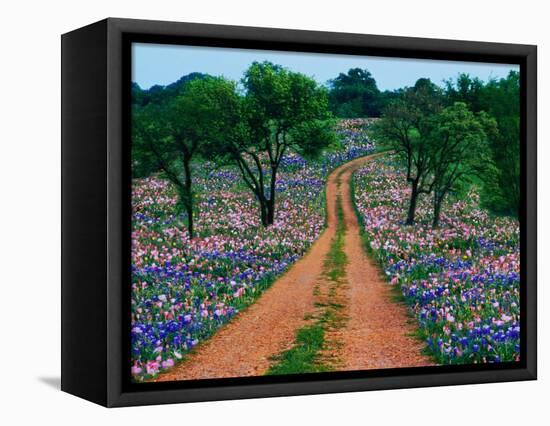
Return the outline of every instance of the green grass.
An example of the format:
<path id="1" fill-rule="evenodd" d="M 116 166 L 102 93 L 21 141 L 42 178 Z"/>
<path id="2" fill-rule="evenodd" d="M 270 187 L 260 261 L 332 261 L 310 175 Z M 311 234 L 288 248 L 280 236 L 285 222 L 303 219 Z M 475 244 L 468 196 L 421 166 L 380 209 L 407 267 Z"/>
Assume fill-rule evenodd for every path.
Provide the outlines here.
<path id="1" fill-rule="evenodd" d="M 266 375 L 278 375 L 328 371 L 325 366 L 316 362 L 319 353 L 323 346 L 324 340 L 324 330 L 323 325 L 319 322 L 313 325 L 304 327 L 298 330 L 294 347 L 275 358 L 278 362 L 267 371 Z"/>
<path id="2" fill-rule="evenodd" d="M 339 313 L 345 306 L 330 301 L 326 303 L 316 302 L 315 307 L 321 310 L 314 323 L 303 327 L 297 330 L 294 344 L 292 348 L 272 358 L 275 363 L 267 370 L 266 375 L 278 375 L 323 372 L 332 370 L 331 366 L 324 363 L 319 358 L 325 342 L 325 333 L 327 329 L 341 327 L 344 321 Z M 345 224 L 341 196 L 336 201 L 337 229 L 324 265 L 326 275 L 331 282 L 329 290 L 329 298 L 335 295 L 337 286 L 342 282 L 345 276 L 345 267 L 347 263 L 347 258 L 343 249 L 345 232 Z M 314 289 L 314 295 L 319 296 L 319 289 L 317 285 Z M 305 320 L 316 318 L 311 314 L 306 314 Z"/>
<path id="3" fill-rule="evenodd" d="M 343 249 L 344 245 L 345 231 L 345 226 L 343 210 L 341 197 L 339 195 L 336 201 L 336 207 L 337 227 L 335 237 L 332 243 L 325 263 L 325 267 L 327 270 L 327 275 L 331 281 L 337 281 L 345 276 L 345 266 L 347 263 L 347 258 Z"/>

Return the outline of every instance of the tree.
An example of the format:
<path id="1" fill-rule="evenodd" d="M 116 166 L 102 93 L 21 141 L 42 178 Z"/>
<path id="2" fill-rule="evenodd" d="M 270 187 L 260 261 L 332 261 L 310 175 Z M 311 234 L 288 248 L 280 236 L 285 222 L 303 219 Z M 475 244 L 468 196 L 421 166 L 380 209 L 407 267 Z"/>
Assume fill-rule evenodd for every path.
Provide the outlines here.
<path id="1" fill-rule="evenodd" d="M 491 161 L 487 141 L 487 135 L 496 129 L 496 122 L 482 112 L 476 115 L 469 110 L 466 104 L 457 102 L 452 106 L 447 107 L 430 121 L 432 130 L 425 139 L 429 153 L 429 167 L 432 180 L 431 187 L 433 191 L 433 227 L 439 227 L 440 216 L 442 203 L 449 192 L 456 189 L 457 184 L 469 179 L 473 173 L 483 167 L 487 167 Z"/>
<path id="2" fill-rule="evenodd" d="M 379 101 L 378 106 L 379 104 L 379 115 L 381 115 L 385 108 L 391 103 L 397 100 L 403 96 L 403 89 L 399 88 L 399 89 L 390 90 L 386 90 L 380 93 Z"/>
<path id="3" fill-rule="evenodd" d="M 381 110 L 381 94 L 374 79 L 369 71 L 358 68 L 348 70 L 347 74 L 341 73 L 334 79 L 330 81 L 331 90 L 330 93 L 330 106 L 335 115 L 346 118 L 367 117 L 376 117 L 380 116 Z"/>
<path id="4" fill-rule="evenodd" d="M 135 109 L 132 121 L 133 125 L 133 151 L 134 161 L 153 162 L 165 175 L 175 187 L 178 195 L 178 208 L 186 212 L 189 237 L 194 239 L 194 201 L 192 172 L 191 163 L 202 147 L 208 146 L 211 140 L 219 140 L 223 131 L 222 123 L 226 108 L 224 90 L 235 91 L 234 85 L 227 83 L 222 78 L 206 77 L 189 81 L 178 96 L 170 98 L 159 104 L 152 103 L 140 109 Z"/>
<path id="5" fill-rule="evenodd" d="M 277 172 L 286 150 L 291 149 L 305 156 L 317 155 L 325 147 L 333 143 L 335 138 L 329 119 L 327 92 L 312 79 L 302 74 L 290 71 L 268 62 L 252 64 L 245 74 L 243 81 L 246 92 L 244 110 L 251 137 L 249 140 L 250 144 L 241 154 L 249 155 L 254 160 L 258 185 L 252 187 L 262 200 L 259 204 L 265 204 L 265 220 L 262 214 L 262 223 L 267 226 L 273 224 L 275 213 Z M 263 179 L 263 169 L 259 160 L 261 154 L 267 155 L 270 170 L 269 187 L 268 191 L 261 183 Z M 253 177 L 244 167 L 246 177 Z"/>
<path id="6" fill-rule="evenodd" d="M 234 162 L 240 171 L 244 182 L 258 200 L 262 225 L 266 227 L 274 223 L 276 207 L 276 188 L 277 176 L 281 161 L 285 153 L 291 149 L 302 155 L 312 157 L 336 140 L 328 108 L 327 92 L 313 80 L 303 74 L 292 72 L 280 66 L 267 62 L 260 63 L 254 62 L 247 70 L 242 81 L 244 88 L 244 96 L 227 93 L 226 117 L 221 120 L 228 122 L 222 138 L 211 146 L 210 155 L 224 156 Z"/>
<path id="7" fill-rule="evenodd" d="M 406 222 L 407 226 L 414 224 L 418 199 L 421 194 L 430 194 L 433 188 L 433 181 L 430 169 L 430 151 L 425 141 L 433 129 L 432 117 L 442 111 L 443 99 L 441 90 L 428 79 L 419 79 L 414 87 L 405 89 L 400 98 L 390 103 L 386 108 L 380 120 L 372 126 L 372 135 L 381 145 L 394 151 L 406 166 L 406 178 L 411 187 L 411 192 Z"/>
<path id="8" fill-rule="evenodd" d="M 492 166 L 487 168 L 483 174 L 482 201 L 488 208 L 497 213 L 512 214 L 519 214 L 520 194 L 520 126 L 519 73 L 512 71 L 507 77 L 499 80 L 493 79 L 485 84 L 478 79 L 474 79 L 464 74 L 459 75 L 456 81 L 447 82 L 446 92 L 449 106 L 456 102 L 465 102 L 473 112 L 484 111 L 496 119 L 498 131 L 489 136 L 489 145 L 492 155 Z"/>
<path id="9" fill-rule="evenodd" d="M 178 96 L 183 90 L 186 84 L 196 79 L 202 79 L 209 76 L 206 74 L 194 72 L 183 76 L 177 81 L 165 86 L 159 85 L 154 85 L 144 91 L 137 83 L 133 82 L 131 90 L 132 101 L 132 105 L 136 107 L 141 107 L 153 103 L 158 105 L 166 102 Z"/>
<path id="10" fill-rule="evenodd" d="M 510 72 L 507 77 L 499 80 L 492 80 L 487 83 L 482 93 L 481 103 L 483 110 L 495 118 L 498 126 L 498 132 L 491 140 L 490 146 L 493 160 L 498 172 L 495 178 L 498 183 L 497 191 L 491 190 L 485 191 L 486 204 L 494 211 L 498 213 L 511 214 L 518 216 L 521 196 L 520 183 L 520 86 L 519 72 Z"/>
<path id="11" fill-rule="evenodd" d="M 167 156 L 163 155 L 169 145 L 169 136 L 168 127 L 161 108 L 157 105 L 148 105 L 147 107 L 141 108 L 132 108 L 132 171 L 132 177 L 137 178 L 146 177 L 163 169 L 168 166 Z"/>
<path id="12" fill-rule="evenodd" d="M 484 89 L 484 82 L 478 78 L 473 78 L 468 74 L 462 73 L 457 76 L 456 81 L 451 79 L 445 82 L 445 92 L 447 100 L 447 106 L 451 106 L 458 102 L 462 102 L 466 104 L 471 111 L 475 113 L 480 112 L 484 109 L 482 103 L 482 93 Z"/>

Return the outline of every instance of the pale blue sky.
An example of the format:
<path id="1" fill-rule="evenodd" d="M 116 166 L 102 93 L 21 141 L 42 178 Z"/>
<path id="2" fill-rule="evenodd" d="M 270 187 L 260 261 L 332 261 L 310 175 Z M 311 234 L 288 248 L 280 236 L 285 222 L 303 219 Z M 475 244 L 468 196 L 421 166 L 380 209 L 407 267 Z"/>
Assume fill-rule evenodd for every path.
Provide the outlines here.
<path id="1" fill-rule="evenodd" d="M 518 65 L 395 58 L 314 53 L 257 50 L 140 43 L 132 43 L 132 81 L 137 82 L 144 90 L 156 84 L 167 85 L 192 72 L 200 72 L 228 78 L 237 81 L 241 79 L 244 72 L 253 61 L 270 61 L 311 77 L 322 84 L 344 72 L 356 67 L 369 69 L 376 80 L 380 90 L 391 90 L 406 86 L 412 86 L 418 78 L 425 77 L 430 78 L 434 83 L 441 84 L 445 79 L 454 78 L 460 73 L 466 73 L 485 81 L 492 77 L 498 78 L 506 76 L 510 70 L 520 71 Z"/>

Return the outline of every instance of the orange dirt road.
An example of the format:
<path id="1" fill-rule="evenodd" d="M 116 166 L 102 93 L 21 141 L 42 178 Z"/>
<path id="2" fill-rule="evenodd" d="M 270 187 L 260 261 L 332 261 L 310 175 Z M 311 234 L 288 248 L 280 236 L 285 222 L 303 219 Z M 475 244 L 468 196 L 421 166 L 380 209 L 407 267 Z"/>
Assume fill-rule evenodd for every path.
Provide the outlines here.
<path id="1" fill-rule="evenodd" d="M 314 286 L 324 279 L 323 265 L 336 230 L 336 198 L 341 195 L 347 229 L 345 239 L 345 251 L 348 258 L 347 272 L 347 308 L 349 320 L 340 334 L 343 345 L 335 356 L 341 359 L 345 370 L 403 367 L 407 366 L 430 365 L 430 361 L 419 354 L 422 344 L 406 334 L 415 329 L 408 323 L 405 307 L 392 302 L 388 285 L 384 283 L 377 268 L 364 253 L 361 243 L 358 224 L 350 197 L 349 182 L 352 172 L 377 154 L 350 161 L 333 171 L 327 181 L 327 227 L 305 256 L 298 261 L 282 276 L 254 303 L 188 355 L 186 359 L 168 371 L 161 374 L 152 381 L 168 381 L 232 377 L 256 376 L 264 374 L 271 365 L 270 358 L 292 347 L 296 331 L 307 323 L 304 316 L 315 311 Z"/>
<path id="2" fill-rule="evenodd" d="M 351 177 L 354 171 L 362 165 L 366 159 L 362 158 L 347 164 L 340 176 L 341 182 L 340 190 L 346 230 L 344 248 L 348 262 L 346 269 L 348 300 L 347 315 L 349 319 L 340 336 L 342 346 L 338 353 L 344 370 L 358 370 L 423 366 L 432 365 L 432 361 L 420 353 L 424 345 L 409 334 L 415 330 L 415 326 L 407 316 L 406 307 L 392 300 L 391 288 L 381 275 L 381 271 L 366 254 L 362 243 L 358 221 L 353 205 L 349 188 Z"/>

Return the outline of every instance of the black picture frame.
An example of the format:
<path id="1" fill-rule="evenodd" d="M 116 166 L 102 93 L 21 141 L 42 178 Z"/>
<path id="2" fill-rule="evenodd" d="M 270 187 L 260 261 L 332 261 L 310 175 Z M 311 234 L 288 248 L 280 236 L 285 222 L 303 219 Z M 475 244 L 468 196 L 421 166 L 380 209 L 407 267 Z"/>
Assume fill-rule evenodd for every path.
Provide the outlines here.
<path id="1" fill-rule="evenodd" d="M 537 121 L 537 48 L 531 45 L 508 44 L 262 28 L 109 18 L 63 35 L 62 40 L 62 380 L 62 390 L 108 407 L 215 400 L 481 383 L 536 379 L 537 309 L 536 175 Z M 361 55 L 519 64 L 521 96 L 521 215 L 521 361 L 513 364 L 426 367 L 354 372 L 323 373 L 307 375 L 202 380 L 185 382 L 132 384 L 129 379 L 129 181 L 130 42 L 149 42 Z"/>

